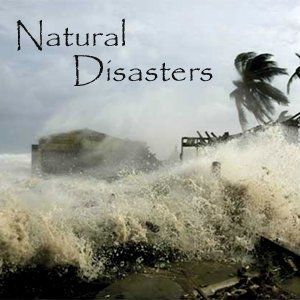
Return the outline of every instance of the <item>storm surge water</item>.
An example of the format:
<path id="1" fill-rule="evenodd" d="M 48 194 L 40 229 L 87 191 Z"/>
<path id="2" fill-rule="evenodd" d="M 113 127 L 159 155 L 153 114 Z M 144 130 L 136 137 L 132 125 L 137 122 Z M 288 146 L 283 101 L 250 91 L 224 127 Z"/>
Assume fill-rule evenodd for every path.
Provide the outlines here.
<path id="1" fill-rule="evenodd" d="M 265 132 L 240 140 L 234 140 L 216 147 L 206 148 L 199 152 L 198 158 L 163 167 L 152 173 L 123 174 L 118 180 L 110 182 L 86 176 L 53 176 L 35 177 L 30 174 L 30 155 L 0 155 L 0 272 L 14 271 L 25 266 L 37 264 L 49 267 L 68 265 L 78 268 L 80 275 L 91 279 L 108 272 L 106 267 L 113 254 L 125 244 L 143 245 L 135 262 L 143 264 L 143 247 L 149 247 L 154 251 L 177 251 L 186 259 L 200 259 L 241 261 L 251 259 L 251 252 L 260 234 L 277 237 L 281 237 L 294 243 L 299 242 L 300 218 L 300 176 L 300 154 L 298 145 L 286 143 L 279 127 L 274 127 Z M 211 173 L 211 163 L 218 160 L 222 166 L 220 179 Z"/>

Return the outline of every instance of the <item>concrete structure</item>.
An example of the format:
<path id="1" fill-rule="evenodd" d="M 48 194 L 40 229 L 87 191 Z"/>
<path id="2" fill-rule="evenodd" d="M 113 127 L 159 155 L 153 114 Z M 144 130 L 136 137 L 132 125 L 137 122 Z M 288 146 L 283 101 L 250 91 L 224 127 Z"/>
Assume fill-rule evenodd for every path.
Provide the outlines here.
<path id="1" fill-rule="evenodd" d="M 88 129 L 83 130 L 77 130 L 65 133 L 51 135 L 40 139 L 38 145 L 32 145 L 32 171 L 36 173 L 64 174 L 68 173 L 83 172 L 93 169 L 97 169 L 107 173 L 109 176 L 113 176 L 116 171 L 126 168 L 142 170 L 150 170 L 156 168 L 159 162 L 144 143 L 116 138 Z"/>

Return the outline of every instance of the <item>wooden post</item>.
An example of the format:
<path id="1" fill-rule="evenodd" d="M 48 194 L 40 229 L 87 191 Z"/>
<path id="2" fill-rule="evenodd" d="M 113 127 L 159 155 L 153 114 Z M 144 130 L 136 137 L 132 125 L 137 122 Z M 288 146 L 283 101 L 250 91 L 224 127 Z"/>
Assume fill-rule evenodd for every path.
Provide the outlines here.
<path id="1" fill-rule="evenodd" d="M 217 161 L 214 161 L 212 164 L 211 168 L 213 176 L 214 175 L 218 180 L 221 176 L 221 163 Z"/>
<path id="2" fill-rule="evenodd" d="M 34 144 L 31 147 L 31 170 L 32 174 L 38 174 L 40 170 L 40 164 L 39 149 L 38 145 Z"/>
<path id="3" fill-rule="evenodd" d="M 182 138 L 181 141 L 181 149 L 180 156 L 180 160 L 183 160 L 183 139 L 185 138 Z"/>

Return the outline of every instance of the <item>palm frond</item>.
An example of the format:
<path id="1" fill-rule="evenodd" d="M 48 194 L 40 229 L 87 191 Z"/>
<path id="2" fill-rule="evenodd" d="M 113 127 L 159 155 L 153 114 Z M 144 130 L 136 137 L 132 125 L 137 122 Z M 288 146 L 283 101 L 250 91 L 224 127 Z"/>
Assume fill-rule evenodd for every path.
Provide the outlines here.
<path id="1" fill-rule="evenodd" d="M 257 89 L 252 88 L 251 90 L 247 91 L 246 92 L 246 97 L 247 101 L 245 105 L 249 111 L 251 111 L 255 117 L 259 122 L 260 123 L 264 123 L 264 124 L 268 121 L 272 120 L 271 115 L 275 114 L 274 113 L 274 106 L 272 102 L 273 101 L 270 101 L 269 97 L 265 95 L 262 93 Z"/>
<path id="2" fill-rule="evenodd" d="M 251 74 L 251 79 L 254 80 L 258 80 L 263 81 L 265 80 L 271 82 L 274 77 L 280 75 L 288 75 L 288 73 L 286 69 L 285 68 L 273 67 L 265 67 L 267 68 L 262 68 L 256 71 L 253 71 Z"/>
<path id="3" fill-rule="evenodd" d="M 243 107 L 243 90 L 238 88 L 234 90 L 234 91 L 230 93 L 230 97 L 235 99 L 235 102 L 238 113 L 239 120 L 242 130 L 245 131 L 248 123 L 244 108 Z"/>
<path id="4" fill-rule="evenodd" d="M 272 54 L 264 53 L 265 54 L 261 54 L 254 57 L 250 60 L 248 61 L 247 70 L 248 71 L 253 71 L 258 70 L 262 68 L 267 67 L 276 66 L 276 63 L 273 61 L 268 60 L 273 56 Z"/>
<path id="5" fill-rule="evenodd" d="M 284 111 L 282 111 L 279 115 L 276 121 L 279 122 L 283 122 L 287 120 L 293 116 L 289 115 L 288 116 L 288 111 L 286 110 Z"/>
<path id="6" fill-rule="evenodd" d="M 284 68 L 280 68 L 278 67 L 276 62 L 269 59 L 273 56 L 273 55 L 266 53 L 265 54 L 261 54 L 248 61 L 247 68 L 246 66 L 245 72 L 245 76 L 250 80 L 255 80 L 253 79 L 271 81 L 275 76 L 280 75 L 286 75 L 288 74 L 286 69 Z"/>
<path id="7" fill-rule="evenodd" d="M 287 91 L 289 94 L 290 90 L 290 86 L 292 82 L 293 81 L 298 77 L 300 80 L 300 67 L 298 67 L 295 72 L 290 78 L 287 85 Z"/>
<path id="8" fill-rule="evenodd" d="M 246 121 L 245 109 L 251 112 L 255 117 L 259 123 L 264 123 L 271 121 L 275 111 L 274 102 L 283 105 L 287 105 L 289 102 L 285 94 L 278 89 L 272 86 L 270 83 L 277 75 L 286 75 L 288 74 L 285 68 L 278 67 L 276 62 L 271 59 L 273 54 L 265 53 L 257 55 L 253 52 L 246 52 L 238 55 L 235 60 L 234 64 L 242 79 L 233 82 L 236 88 L 230 95 L 231 97 L 235 98 L 240 122 L 242 128 L 245 128 Z M 300 67 L 299 69 L 299 79 L 300 77 Z"/>
<path id="9" fill-rule="evenodd" d="M 235 100 L 236 106 L 238 113 L 239 121 L 243 131 L 247 130 L 246 129 L 246 127 L 248 123 L 247 118 L 245 112 L 243 108 L 243 106 L 240 100 L 236 98 Z"/>
<path id="10" fill-rule="evenodd" d="M 255 84 L 255 88 L 259 90 L 261 93 L 269 98 L 270 98 L 276 102 L 280 105 L 288 105 L 289 103 L 289 101 L 285 94 L 278 89 L 274 87 L 270 84 L 266 82 L 256 82 Z"/>
<path id="11" fill-rule="evenodd" d="M 287 91 L 288 95 L 290 92 L 290 88 L 291 84 L 298 76 L 296 72 L 290 77 L 290 78 L 287 84 Z"/>
<path id="12" fill-rule="evenodd" d="M 246 67 L 248 61 L 250 60 L 256 56 L 256 53 L 254 52 L 248 52 L 244 53 L 240 53 L 236 58 L 234 62 L 235 67 L 237 71 L 241 74 L 243 73 Z"/>

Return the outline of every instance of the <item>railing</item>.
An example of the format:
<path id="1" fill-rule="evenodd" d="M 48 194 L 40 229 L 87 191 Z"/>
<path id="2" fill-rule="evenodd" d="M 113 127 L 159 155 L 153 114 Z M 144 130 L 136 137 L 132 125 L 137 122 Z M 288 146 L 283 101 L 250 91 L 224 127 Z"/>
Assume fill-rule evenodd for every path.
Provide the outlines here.
<path id="1" fill-rule="evenodd" d="M 225 132 L 222 136 L 217 136 L 212 132 L 209 134 L 206 130 L 203 137 L 199 131 L 197 131 L 198 137 L 181 137 L 181 149 L 180 158 L 182 161 L 184 152 L 184 148 L 189 147 L 195 147 L 198 153 L 199 148 L 203 147 L 217 143 L 224 142 L 232 139 L 241 137 L 245 133 L 254 133 L 256 132 L 277 124 L 282 124 L 289 127 L 295 127 L 300 128 L 300 112 L 289 118 L 281 122 L 277 121 L 268 123 L 264 125 L 260 125 L 250 129 L 243 133 L 239 133 L 234 135 L 230 135 L 229 132 Z"/>

